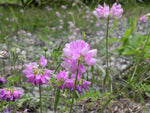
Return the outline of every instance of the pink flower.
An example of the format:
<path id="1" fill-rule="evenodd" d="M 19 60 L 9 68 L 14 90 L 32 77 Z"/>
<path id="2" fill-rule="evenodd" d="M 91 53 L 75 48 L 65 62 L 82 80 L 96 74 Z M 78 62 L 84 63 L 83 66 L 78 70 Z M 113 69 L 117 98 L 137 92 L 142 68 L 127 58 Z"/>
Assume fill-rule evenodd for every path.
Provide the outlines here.
<path id="1" fill-rule="evenodd" d="M 22 97 L 19 96 L 23 94 L 22 91 L 16 90 L 15 90 L 13 92 L 13 97 L 14 101 Z"/>
<path id="2" fill-rule="evenodd" d="M 4 84 L 6 80 L 5 79 L 4 77 L 0 77 L 0 83 Z"/>
<path id="3" fill-rule="evenodd" d="M 68 39 L 70 40 L 74 40 L 75 38 L 75 36 L 71 35 L 73 36 L 69 36 Z"/>
<path id="4" fill-rule="evenodd" d="M 54 27 L 52 27 L 51 30 L 56 30 L 56 28 Z"/>
<path id="5" fill-rule="evenodd" d="M 61 63 L 61 66 L 68 69 L 73 73 L 75 73 L 78 68 L 77 61 L 78 60 L 73 60 L 65 58 L 63 58 L 64 62 Z"/>
<path id="6" fill-rule="evenodd" d="M 28 37 L 29 36 L 33 35 L 31 33 L 27 33 Z"/>
<path id="7" fill-rule="evenodd" d="M 80 28 L 76 28 L 75 31 L 76 32 L 78 33 L 80 30 Z"/>
<path id="8" fill-rule="evenodd" d="M 26 31 L 24 30 L 20 30 L 19 34 L 20 33 L 25 35 L 26 33 Z"/>
<path id="9" fill-rule="evenodd" d="M 98 18 L 99 16 L 97 12 L 98 11 L 93 11 L 93 15 Z"/>
<path id="10" fill-rule="evenodd" d="M 25 11 L 22 9 L 19 11 L 22 13 Z"/>
<path id="11" fill-rule="evenodd" d="M 49 11 L 53 10 L 51 9 L 53 8 L 49 8 L 48 6 L 44 7 Z"/>
<path id="12" fill-rule="evenodd" d="M 111 12 L 111 17 L 116 18 L 114 19 L 118 19 L 121 18 L 123 11 L 123 9 L 122 9 L 120 4 L 117 5 L 117 3 L 114 3 L 111 9 L 110 14 Z"/>
<path id="13" fill-rule="evenodd" d="M 40 60 L 39 64 L 44 68 L 47 64 L 47 59 L 45 59 L 45 56 L 42 56 L 40 59 Z"/>
<path id="14" fill-rule="evenodd" d="M 104 32 L 102 31 L 100 31 L 100 34 L 104 34 Z"/>
<path id="15" fill-rule="evenodd" d="M 86 55 L 84 59 L 88 66 L 89 65 L 90 66 L 95 64 L 97 61 L 94 57 L 93 59 L 93 54 L 92 53 L 88 53 L 90 54 Z M 96 50 L 96 52 L 97 52 L 97 51 Z"/>
<path id="16" fill-rule="evenodd" d="M 76 26 L 72 23 L 74 22 L 69 21 L 68 23 L 69 25 L 69 29 L 73 27 L 74 27 Z"/>
<path id="17" fill-rule="evenodd" d="M 66 44 L 64 49 L 63 50 L 64 57 L 65 56 L 68 58 L 63 58 L 64 62 L 61 65 L 65 68 L 69 69 L 72 73 L 75 73 L 76 72 L 78 68 L 78 62 L 79 60 L 83 62 L 84 60 L 88 66 L 89 64 L 90 66 L 95 64 L 97 60 L 94 58 L 92 57 L 95 56 L 97 54 L 97 50 L 96 49 L 90 50 L 90 46 L 83 40 L 78 40 L 76 41 L 72 41 L 69 45 L 69 43 Z M 82 68 L 83 66 L 83 65 L 81 66 Z M 79 67 L 80 69 L 80 65 Z"/>
<path id="18" fill-rule="evenodd" d="M 59 26 L 59 29 L 63 29 L 63 26 Z"/>
<path id="19" fill-rule="evenodd" d="M 25 110 L 21 112 L 17 111 L 15 112 L 15 110 L 13 111 L 14 110 L 9 110 L 9 108 L 8 108 L 3 112 L 5 113 L 28 113 L 26 108 Z M 1 113 L 1 112 L 0 111 L 0 113 Z"/>
<path id="20" fill-rule="evenodd" d="M 76 89 L 79 93 L 83 93 L 83 88 L 86 92 L 89 88 L 88 84 L 89 85 L 92 83 L 83 79 L 81 79 L 77 81 L 80 82 L 78 84 L 76 88 Z"/>
<path id="21" fill-rule="evenodd" d="M 65 81 L 65 85 L 67 89 L 68 87 L 72 92 L 74 88 L 74 80 L 73 79 L 69 79 Z"/>
<path id="22" fill-rule="evenodd" d="M 16 67 L 15 65 L 15 69 L 19 69 L 19 70 L 23 67 L 19 65 L 17 65 Z M 14 70 L 14 65 L 13 67 L 12 65 L 12 70 Z"/>
<path id="23" fill-rule="evenodd" d="M 60 24 L 64 24 L 64 23 L 62 19 L 58 20 L 60 21 Z"/>
<path id="24" fill-rule="evenodd" d="M 104 2 L 104 7 L 103 7 L 100 5 L 99 4 L 97 9 L 96 7 L 96 10 L 97 14 L 94 12 L 94 14 L 100 16 L 98 17 L 104 18 L 108 18 L 109 14 L 110 16 L 111 17 L 115 19 L 119 19 L 122 15 L 123 11 L 123 9 L 122 9 L 120 4 L 117 5 L 117 3 L 114 3 L 111 9 L 112 10 L 109 10 L 109 6 L 107 6 Z"/>
<path id="25" fill-rule="evenodd" d="M 109 6 L 107 6 L 104 2 L 104 7 L 103 7 L 100 5 L 98 5 L 98 8 L 96 8 L 97 15 L 102 18 L 108 18 L 108 17 L 110 13 L 109 8 Z"/>
<path id="26" fill-rule="evenodd" d="M 100 24 L 98 23 L 97 22 L 96 27 L 100 27 Z"/>
<path id="27" fill-rule="evenodd" d="M 61 5 L 62 10 L 63 9 L 64 9 L 68 8 L 64 5 Z"/>
<path id="28" fill-rule="evenodd" d="M 8 102 L 9 101 L 13 101 L 14 102 L 16 100 L 20 99 L 21 97 L 19 96 L 23 94 L 22 91 L 11 89 L 0 89 L 0 96 L 1 100 L 4 100 Z"/>
<path id="29" fill-rule="evenodd" d="M 56 16 L 59 17 L 61 16 L 59 12 L 56 12 Z"/>
<path id="30" fill-rule="evenodd" d="M 57 83 L 60 83 L 60 86 L 57 87 L 63 89 L 65 88 L 65 81 L 69 79 L 68 74 L 69 76 L 69 73 L 65 71 L 60 71 L 60 72 L 53 76 L 57 77 L 56 78 Z M 56 86 L 57 86 L 57 85 L 56 84 Z"/>
<path id="31" fill-rule="evenodd" d="M 140 19 L 141 22 L 143 23 L 147 23 L 146 18 L 146 16 L 142 16 Z"/>
<path id="32" fill-rule="evenodd" d="M 6 56 L 8 52 L 5 50 L 4 51 L 0 51 L 0 58 L 5 57 Z"/>
<path id="33" fill-rule="evenodd" d="M 32 62 L 34 63 L 30 63 L 29 65 L 25 64 L 26 67 L 23 71 L 24 75 L 25 73 L 27 78 L 28 78 L 28 82 L 35 85 L 41 84 L 39 85 L 46 84 L 49 79 L 50 81 L 50 73 L 52 73 L 52 71 L 50 70 L 44 69 L 40 69 L 36 62 Z M 40 60 L 40 64 L 43 68 L 47 65 L 47 61 L 43 55 Z"/>

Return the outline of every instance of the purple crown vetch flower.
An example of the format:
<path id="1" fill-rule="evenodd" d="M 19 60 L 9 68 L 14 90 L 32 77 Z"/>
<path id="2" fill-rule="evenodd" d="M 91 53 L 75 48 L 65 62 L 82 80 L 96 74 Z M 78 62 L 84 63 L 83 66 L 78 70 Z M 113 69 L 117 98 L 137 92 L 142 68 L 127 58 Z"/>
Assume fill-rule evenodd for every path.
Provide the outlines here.
<path id="1" fill-rule="evenodd" d="M 67 86 L 65 86 L 65 81 L 69 79 L 68 75 L 69 73 L 64 70 L 65 71 L 61 71 L 55 75 L 53 75 L 56 79 L 57 83 L 60 83 L 60 86 L 55 85 L 59 88 L 63 89 Z"/>
<path id="2" fill-rule="evenodd" d="M 109 6 L 107 6 L 104 2 L 104 7 L 102 7 L 99 3 L 98 8 L 96 8 L 97 15 L 102 18 L 108 18 L 110 11 L 109 10 Z"/>
<path id="3" fill-rule="evenodd" d="M 109 14 L 111 18 L 118 19 L 122 16 L 123 10 L 124 9 L 122 9 L 120 4 L 117 5 L 117 3 L 114 3 L 110 11 L 109 5 L 108 7 L 104 2 L 104 7 L 103 7 L 100 5 L 97 6 L 99 7 L 95 9 L 98 16 L 102 18 L 108 18 Z"/>
<path id="4" fill-rule="evenodd" d="M 141 22 L 142 20 L 142 23 L 147 23 L 146 18 L 146 16 L 142 16 L 140 19 Z"/>
<path id="5" fill-rule="evenodd" d="M 142 21 L 142 23 L 147 23 L 148 20 L 150 20 L 150 13 L 149 13 L 145 15 L 140 18 L 140 21 Z"/>
<path id="6" fill-rule="evenodd" d="M 45 69 L 43 69 L 47 64 L 47 59 L 46 61 L 45 57 L 42 56 L 39 63 L 43 68 L 41 69 L 37 63 L 35 62 L 33 62 L 27 65 L 26 63 L 25 65 L 26 67 L 23 71 L 24 75 L 25 73 L 27 78 L 28 78 L 28 82 L 35 85 L 41 84 L 39 85 L 46 84 L 49 79 L 50 81 L 50 73 L 54 72 L 53 71 Z"/>
<path id="7" fill-rule="evenodd" d="M 14 110 L 9 110 L 9 108 L 8 108 L 3 112 L 6 113 L 28 113 L 26 108 L 25 110 L 20 112 L 18 111 L 15 112 L 15 110 L 13 111 Z M 0 111 L 0 113 L 1 113 L 1 112 Z"/>
<path id="8" fill-rule="evenodd" d="M 45 56 L 42 56 L 39 63 L 43 68 L 47 65 L 47 59 L 45 59 Z"/>
<path id="9" fill-rule="evenodd" d="M 4 77 L 0 77 L 0 83 L 4 84 L 6 80 L 5 79 Z"/>
<path id="10" fill-rule="evenodd" d="M 65 56 L 68 58 L 62 58 L 65 60 L 62 64 L 63 67 L 68 68 L 72 71 L 70 72 L 76 71 L 78 67 L 78 63 L 79 59 L 81 61 L 85 61 L 87 65 L 89 65 L 90 66 L 95 64 L 97 60 L 94 58 L 92 57 L 95 56 L 97 54 L 97 50 L 96 49 L 90 50 L 90 48 L 89 44 L 88 44 L 83 40 L 76 40 L 78 41 L 73 41 L 70 43 L 68 43 L 66 44 L 64 49 L 63 50 L 64 57 Z"/>
<path id="11" fill-rule="evenodd" d="M 73 74 L 72 73 L 72 78 L 71 76 L 70 80 L 68 75 L 70 74 L 66 71 L 61 71 L 55 75 L 52 76 L 56 79 L 56 82 L 59 83 L 54 85 L 59 89 L 68 89 L 72 91 L 73 91 L 75 83 L 75 76 L 77 75 Z M 92 83 L 91 82 L 81 79 L 81 77 L 82 76 L 78 75 L 77 84 L 76 90 L 80 93 L 82 93 L 84 88 L 85 92 L 86 91 L 90 88 L 89 87 L 88 85 Z"/>
<path id="12" fill-rule="evenodd" d="M 111 9 L 110 14 L 111 12 L 111 17 L 116 18 L 114 19 L 118 19 L 121 18 L 123 11 L 123 9 L 122 9 L 120 4 L 117 5 L 117 3 L 114 3 Z"/>
<path id="13" fill-rule="evenodd" d="M 1 100 L 4 100 L 8 102 L 9 101 L 13 101 L 14 102 L 16 100 L 20 99 L 21 97 L 19 96 L 23 94 L 22 91 L 11 89 L 0 89 L 0 96 Z"/>

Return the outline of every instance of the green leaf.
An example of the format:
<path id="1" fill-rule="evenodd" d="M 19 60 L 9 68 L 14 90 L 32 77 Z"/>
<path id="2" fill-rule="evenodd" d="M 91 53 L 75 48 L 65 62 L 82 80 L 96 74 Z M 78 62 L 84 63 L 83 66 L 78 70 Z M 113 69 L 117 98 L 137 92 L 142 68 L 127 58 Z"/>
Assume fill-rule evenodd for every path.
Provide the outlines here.
<path id="1" fill-rule="evenodd" d="M 87 92 L 82 96 L 77 99 L 76 102 L 78 102 L 86 98 L 86 99 L 90 97 L 94 92 L 94 91 L 90 92 Z"/>
<path id="2" fill-rule="evenodd" d="M 50 81 L 55 84 L 57 84 L 56 79 L 55 78 L 51 76 L 51 77 Z"/>

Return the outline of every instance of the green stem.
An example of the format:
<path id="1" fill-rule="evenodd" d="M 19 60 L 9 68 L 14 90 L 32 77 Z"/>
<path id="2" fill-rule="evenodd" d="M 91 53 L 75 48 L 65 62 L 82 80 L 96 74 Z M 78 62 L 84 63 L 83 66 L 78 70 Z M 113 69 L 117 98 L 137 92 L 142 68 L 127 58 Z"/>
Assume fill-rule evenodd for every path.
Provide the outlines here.
<path id="1" fill-rule="evenodd" d="M 78 73 L 78 68 L 77 70 L 75 81 L 73 93 L 72 100 L 71 104 L 70 111 L 69 113 L 71 113 L 74 101 L 75 93 L 77 81 Z M 79 61 L 78 63 L 78 67 L 79 67 Z"/>
<path id="2" fill-rule="evenodd" d="M 110 83 L 109 84 L 110 84 L 110 87 L 109 87 L 111 92 L 112 91 L 112 87 L 111 87 L 111 79 L 109 75 L 109 45 L 108 45 L 108 36 L 109 36 L 109 20 L 110 20 L 110 17 L 108 16 L 108 19 L 107 19 L 107 30 L 106 30 L 106 65 L 108 66 L 106 67 L 106 75 L 104 79 L 104 84 L 106 83 L 106 81 L 108 79 Z M 108 78 L 109 78 L 109 79 Z"/>
<path id="3" fill-rule="evenodd" d="M 45 52 L 45 60 L 46 58 L 46 50 Z"/>
<path id="4" fill-rule="evenodd" d="M 92 81 L 91 86 L 92 87 L 95 79 L 94 72 L 94 66 L 91 66 L 92 77 Z"/>
<path id="5" fill-rule="evenodd" d="M 39 83 L 39 89 L 40 101 L 40 113 L 42 113 L 42 103 L 41 98 L 42 100 L 41 95 L 41 85 Z"/>
<path id="6" fill-rule="evenodd" d="M 57 89 L 56 93 L 55 102 L 54 109 L 54 113 L 56 113 L 57 107 L 59 101 L 60 93 L 60 89 Z"/>
<path id="7" fill-rule="evenodd" d="M 8 104 L 9 104 L 9 112 L 10 110 L 10 100 Z"/>
<path id="8" fill-rule="evenodd" d="M 109 17 L 108 15 L 107 25 L 106 38 L 106 53 L 107 61 L 105 62 L 107 62 L 106 75 L 109 76 L 109 59 L 108 46 L 108 37 L 109 25 Z"/>

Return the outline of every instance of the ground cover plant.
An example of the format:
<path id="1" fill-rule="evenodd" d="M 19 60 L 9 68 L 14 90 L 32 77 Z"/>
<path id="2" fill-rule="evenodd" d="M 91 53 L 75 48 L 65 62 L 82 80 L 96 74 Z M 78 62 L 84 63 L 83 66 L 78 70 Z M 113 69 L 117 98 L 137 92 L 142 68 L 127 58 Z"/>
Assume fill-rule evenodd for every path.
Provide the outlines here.
<path id="1" fill-rule="evenodd" d="M 145 113 L 150 113 L 150 76 L 149 78 L 150 70 L 150 11 L 149 7 L 150 5 L 148 1 L 120 1 L 122 0 L 112 2 L 106 1 L 74 1 L 71 2 L 58 0 L 55 1 L 45 2 L 41 0 L 33 2 L 34 0 L 30 1 L 30 0 L 23 4 L 19 1 L 8 1 L 1 1 L 0 14 L 0 63 L 0 112 L 3 113 L 57 113 L 92 113 L 130 113 L 134 112 Z"/>

